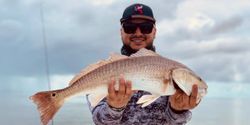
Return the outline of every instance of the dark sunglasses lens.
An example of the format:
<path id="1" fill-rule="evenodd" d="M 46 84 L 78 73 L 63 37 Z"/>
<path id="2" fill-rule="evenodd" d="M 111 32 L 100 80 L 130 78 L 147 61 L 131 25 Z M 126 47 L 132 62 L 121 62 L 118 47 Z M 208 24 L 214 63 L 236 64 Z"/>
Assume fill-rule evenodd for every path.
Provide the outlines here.
<path id="1" fill-rule="evenodd" d="M 137 27 L 141 28 L 140 29 L 141 33 L 145 34 L 149 34 L 151 33 L 154 26 L 154 24 L 152 23 L 148 23 L 148 22 L 146 23 L 141 23 L 137 24 L 133 23 L 125 23 L 123 24 L 123 28 L 125 32 L 126 33 L 128 34 L 132 34 L 136 32 Z"/>
<path id="2" fill-rule="evenodd" d="M 143 23 L 139 25 L 141 32 L 141 33 L 145 34 L 148 34 L 152 32 L 153 27 L 153 23 Z"/>
<path id="3" fill-rule="evenodd" d="M 135 33 L 137 26 L 135 24 L 129 23 L 124 23 L 123 26 L 124 32 L 128 34 L 132 34 Z"/>

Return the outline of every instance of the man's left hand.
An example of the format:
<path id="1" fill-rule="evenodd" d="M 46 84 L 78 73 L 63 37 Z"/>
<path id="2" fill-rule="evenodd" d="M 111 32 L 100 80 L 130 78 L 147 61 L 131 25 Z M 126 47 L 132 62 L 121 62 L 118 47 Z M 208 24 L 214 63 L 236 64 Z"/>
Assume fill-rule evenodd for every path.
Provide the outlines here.
<path id="1" fill-rule="evenodd" d="M 173 108 L 175 110 L 180 111 L 187 110 L 195 108 L 198 104 L 197 103 L 198 87 L 196 84 L 192 86 L 192 91 L 190 96 L 186 95 L 182 90 L 178 89 L 177 90 L 175 94 L 171 96 L 170 97 L 170 104 L 171 108 Z"/>

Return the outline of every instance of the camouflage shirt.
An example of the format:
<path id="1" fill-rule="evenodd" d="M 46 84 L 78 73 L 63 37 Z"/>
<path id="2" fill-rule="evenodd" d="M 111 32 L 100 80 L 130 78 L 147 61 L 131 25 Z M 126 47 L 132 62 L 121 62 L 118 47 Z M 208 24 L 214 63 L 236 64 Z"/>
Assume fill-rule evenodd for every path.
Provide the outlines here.
<path id="1" fill-rule="evenodd" d="M 95 107 L 91 107 L 89 102 L 88 104 L 92 112 L 92 116 L 93 120 L 96 125 L 183 125 L 187 123 L 191 118 L 191 113 L 190 111 L 186 111 L 180 114 L 177 114 L 173 112 L 169 106 L 168 98 L 170 97 L 166 96 L 163 96 L 159 98 L 154 102 L 147 106 L 143 108 L 142 109 L 141 105 L 136 104 L 136 103 L 141 96 L 145 95 L 150 94 L 150 93 L 143 91 L 139 91 L 133 95 L 125 108 L 121 110 L 116 110 L 112 109 L 107 103 L 105 98 Z"/>

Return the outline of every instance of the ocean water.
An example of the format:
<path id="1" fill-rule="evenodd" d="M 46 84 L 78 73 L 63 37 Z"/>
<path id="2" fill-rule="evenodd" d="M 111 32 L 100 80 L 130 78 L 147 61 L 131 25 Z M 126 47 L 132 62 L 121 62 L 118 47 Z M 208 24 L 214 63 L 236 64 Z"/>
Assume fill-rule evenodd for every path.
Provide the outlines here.
<path id="1" fill-rule="evenodd" d="M 188 125 L 250 125 L 250 116 L 249 118 L 250 110 L 249 106 L 250 104 L 250 98 L 246 97 L 242 98 L 228 98 L 214 97 L 209 96 L 204 98 L 197 108 L 192 111 L 192 118 Z M 0 125 L 39 125 L 40 121 L 38 113 L 35 106 L 29 98 L 30 95 L 34 94 L 38 89 L 34 89 L 29 86 L 14 87 L 10 83 L 9 86 L 2 87 L 0 93 Z M 84 96 L 80 96 L 66 102 L 56 115 L 53 121 L 55 125 L 92 125 L 93 123 L 91 118 L 91 114 L 86 103 Z"/>
<path id="2" fill-rule="evenodd" d="M 250 125 L 250 120 L 249 118 L 250 110 L 249 106 L 250 102 L 250 98 L 242 98 L 238 99 L 226 98 L 207 98 L 203 99 L 199 106 L 192 111 L 193 116 L 191 121 L 190 121 L 189 125 Z"/>

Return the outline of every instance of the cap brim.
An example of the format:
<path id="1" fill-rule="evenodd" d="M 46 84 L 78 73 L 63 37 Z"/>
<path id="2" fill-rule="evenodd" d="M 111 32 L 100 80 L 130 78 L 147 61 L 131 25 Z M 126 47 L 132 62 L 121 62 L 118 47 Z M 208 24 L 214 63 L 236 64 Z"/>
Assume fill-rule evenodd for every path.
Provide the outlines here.
<path id="1" fill-rule="evenodd" d="M 143 15 L 133 15 L 129 18 L 126 19 L 122 19 L 119 21 L 123 22 L 127 20 L 134 19 L 143 19 L 148 20 L 154 22 L 155 22 L 155 19 L 151 17 Z"/>
<path id="2" fill-rule="evenodd" d="M 134 19 L 138 18 L 136 19 L 140 18 L 138 19 L 144 19 L 148 20 L 155 21 L 155 19 L 151 17 L 143 15 L 132 15 L 131 18 Z"/>

